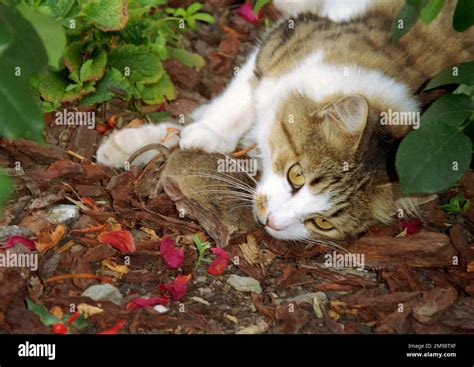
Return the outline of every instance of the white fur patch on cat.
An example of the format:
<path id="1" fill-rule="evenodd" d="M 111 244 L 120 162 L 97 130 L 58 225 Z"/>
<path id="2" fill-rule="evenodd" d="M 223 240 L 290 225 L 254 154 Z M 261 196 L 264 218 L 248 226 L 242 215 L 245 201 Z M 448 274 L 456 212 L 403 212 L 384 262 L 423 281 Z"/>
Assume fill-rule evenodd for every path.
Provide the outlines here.
<path id="1" fill-rule="evenodd" d="M 330 19 L 337 22 L 353 19 L 365 13 L 375 0 L 273 0 L 273 3 L 277 9 L 281 11 L 285 17 L 295 16 L 301 13 L 310 12 Z"/>
<path id="2" fill-rule="evenodd" d="M 116 130 L 109 135 L 101 144 L 96 154 L 97 163 L 114 168 L 123 168 L 127 163 L 131 155 L 144 146 L 151 144 L 162 144 L 169 148 L 178 144 L 179 138 L 176 134 L 169 134 L 169 128 L 179 129 L 182 127 L 173 123 L 164 122 L 154 125 L 146 125 L 136 128 L 127 128 L 120 130 Z M 157 150 L 151 150 L 139 156 L 131 165 L 143 165 L 147 163 L 157 155 Z M 162 140 L 166 137 L 169 137 L 164 141 Z"/>

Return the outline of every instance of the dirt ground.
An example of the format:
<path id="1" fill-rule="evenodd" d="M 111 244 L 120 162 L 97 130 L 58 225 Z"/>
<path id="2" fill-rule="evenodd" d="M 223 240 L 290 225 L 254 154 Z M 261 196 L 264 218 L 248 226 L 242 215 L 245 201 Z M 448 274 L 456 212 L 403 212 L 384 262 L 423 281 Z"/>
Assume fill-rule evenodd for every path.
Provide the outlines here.
<path id="1" fill-rule="evenodd" d="M 165 193 L 156 191 L 161 168 L 157 165 L 123 171 L 115 171 L 94 164 L 94 154 L 101 139 L 113 129 L 146 123 L 148 113 L 167 110 L 174 117 L 188 113 L 220 92 L 232 76 L 233 68 L 243 61 L 264 25 L 255 26 L 237 15 L 231 1 L 213 0 L 207 2 L 206 9 L 214 13 L 218 21 L 215 25 L 203 25 L 187 37 L 188 48 L 201 54 L 207 62 L 203 70 L 193 70 L 176 61 L 167 61 L 166 68 L 178 88 L 178 99 L 164 105 L 143 107 L 141 111 L 129 111 L 117 101 L 97 108 L 69 106 L 63 108 L 95 111 L 99 124 L 94 128 L 55 125 L 53 113 L 46 116 L 46 147 L 27 141 L 0 141 L 0 166 L 7 167 L 16 184 L 14 195 L 0 216 L 0 241 L 4 244 L 13 234 L 35 239 L 40 264 L 36 272 L 27 268 L 0 267 L 0 331 L 6 333 L 53 333 L 51 327 L 44 324 L 24 303 L 27 298 L 38 304 L 44 304 L 51 314 L 60 316 L 79 309 L 93 313 L 88 305 L 102 310 L 87 317 L 87 326 L 76 333 L 96 333 L 110 328 L 120 320 L 125 320 L 118 332 L 151 334 L 238 333 L 335 333 L 340 334 L 405 333 L 472 333 L 474 329 L 474 209 L 452 213 L 440 208 L 460 192 L 468 199 L 474 198 L 474 172 L 468 172 L 459 185 L 424 207 L 422 222 L 398 220 L 391 225 L 374 228 L 358 240 L 339 244 L 349 251 L 365 255 L 365 270 L 359 270 L 324 266 L 325 254 L 335 250 L 323 246 L 283 242 L 270 238 L 261 230 L 232 238 L 225 250 L 229 257 L 228 267 L 219 275 L 210 275 L 205 266 L 194 268 L 198 253 L 192 239 L 197 234 L 214 247 L 215 243 L 194 219 L 180 216 L 173 202 Z M 172 237 L 184 252 L 184 263 L 177 269 L 171 269 L 165 263 L 159 245 L 164 236 Z M 103 232 L 132 233 L 135 249 L 128 252 L 118 250 L 102 239 Z M 182 300 L 168 294 L 160 285 L 167 284 L 181 275 L 190 275 Z M 164 294 L 170 297 L 164 308 L 128 306 L 135 298 L 158 297 Z M 93 285 L 113 284 L 114 291 L 95 301 L 82 293 Z M 66 220 L 60 217 L 58 205 L 67 205 L 72 217 Z M 16 245 L 8 250 L 17 253 L 29 252 L 23 245 Z M 270 10 L 270 19 L 278 16 Z M 240 288 L 232 280 L 244 283 Z"/>

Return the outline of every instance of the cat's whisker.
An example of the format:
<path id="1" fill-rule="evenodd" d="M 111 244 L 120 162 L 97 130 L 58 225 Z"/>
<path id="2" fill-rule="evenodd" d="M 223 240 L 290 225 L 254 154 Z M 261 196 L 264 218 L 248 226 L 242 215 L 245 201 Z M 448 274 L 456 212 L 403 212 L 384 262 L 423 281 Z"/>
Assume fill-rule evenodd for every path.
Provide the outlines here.
<path id="1" fill-rule="evenodd" d="M 214 175 L 202 173 L 197 173 L 195 174 L 182 176 L 183 178 L 190 177 L 198 177 L 214 179 L 228 184 L 229 186 L 233 187 L 238 188 L 251 194 L 252 194 L 256 193 L 254 189 L 248 186 L 246 186 L 242 184 L 225 178 L 217 175 Z"/>
<path id="2" fill-rule="evenodd" d="M 243 168 L 238 161 L 234 158 L 225 153 L 220 151 L 215 151 L 218 153 L 223 155 L 235 163 L 242 171 L 244 173 L 255 183 L 256 186 L 258 184 L 256 180 L 244 169 Z"/>

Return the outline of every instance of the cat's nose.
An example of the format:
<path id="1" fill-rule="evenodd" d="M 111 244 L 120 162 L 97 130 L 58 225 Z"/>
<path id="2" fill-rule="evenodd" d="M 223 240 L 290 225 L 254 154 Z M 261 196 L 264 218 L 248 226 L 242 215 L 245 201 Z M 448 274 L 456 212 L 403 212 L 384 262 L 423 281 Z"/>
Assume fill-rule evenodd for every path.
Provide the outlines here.
<path id="1" fill-rule="evenodd" d="M 275 220 L 275 216 L 271 214 L 269 214 L 267 218 L 266 225 L 268 227 L 276 231 L 282 230 L 284 228 L 280 228 L 277 224 Z"/>

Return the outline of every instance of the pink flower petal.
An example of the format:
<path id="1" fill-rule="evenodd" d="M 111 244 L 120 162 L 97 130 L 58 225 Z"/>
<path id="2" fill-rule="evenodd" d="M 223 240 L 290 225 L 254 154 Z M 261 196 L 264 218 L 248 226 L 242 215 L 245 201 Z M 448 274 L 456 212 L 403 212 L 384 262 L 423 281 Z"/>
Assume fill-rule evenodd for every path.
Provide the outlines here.
<path id="1" fill-rule="evenodd" d="M 7 249 L 12 247 L 16 245 L 17 244 L 21 244 L 28 248 L 31 251 L 35 250 L 36 248 L 35 242 L 25 237 L 18 235 L 14 236 L 12 236 L 8 238 L 8 239 L 4 245 L 0 247 L 0 249 Z"/>
<path id="2" fill-rule="evenodd" d="M 142 298 L 138 298 L 134 299 L 127 304 L 126 307 L 127 310 L 134 309 L 149 307 L 157 305 L 164 305 L 168 304 L 169 300 L 169 298 L 165 295 L 161 297 Z"/>
<path id="3" fill-rule="evenodd" d="M 247 21 L 253 24 L 257 24 L 262 17 L 263 15 L 263 10 L 261 9 L 257 15 L 254 13 L 252 5 L 250 3 L 246 3 L 237 8 L 235 12 Z"/>
<path id="4" fill-rule="evenodd" d="M 173 298 L 173 300 L 177 301 L 181 300 L 185 297 L 187 290 L 187 284 L 191 278 L 191 274 L 188 275 L 182 275 L 178 276 L 171 282 L 166 284 L 162 284 L 160 287 L 161 292 L 162 291 L 166 291 L 170 292 Z"/>
<path id="5" fill-rule="evenodd" d="M 164 237 L 161 241 L 160 246 L 160 251 L 162 256 L 165 263 L 169 269 L 177 269 L 183 264 L 184 260 L 184 249 L 176 247 L 176 244 L 174 240 L 168 237 Z"/>
<path id="6" fill-rule="evenodd" d="M 216 276 L 220 275 L 227 267 L 229 259 L 229 256 L 225 250 L 221 248 L 211 248 L 210 251 L 217 256 L 209 266 L 207 270 L 208 274 Z"/>

